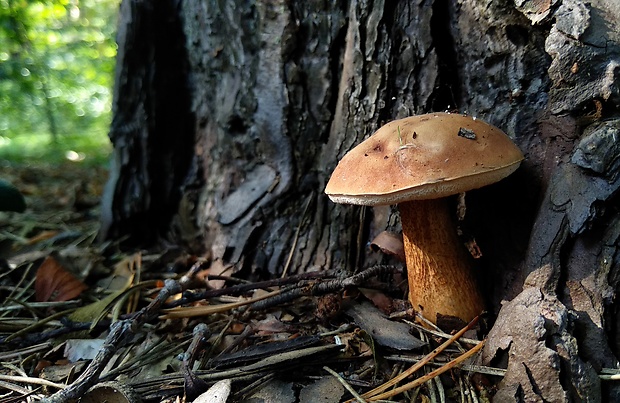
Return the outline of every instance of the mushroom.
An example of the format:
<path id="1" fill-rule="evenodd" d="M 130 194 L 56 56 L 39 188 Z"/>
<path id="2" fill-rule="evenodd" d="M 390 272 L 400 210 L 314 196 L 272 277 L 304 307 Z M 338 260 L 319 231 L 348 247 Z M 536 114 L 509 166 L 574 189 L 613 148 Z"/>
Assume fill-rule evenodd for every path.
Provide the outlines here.
<path id="1" fill-rule="evenodd" d="M 515 171 L 523 159 L 522 153 L 506 134 L 494 126 L 472 117 L 447 113 L 433 113 L 396 120 L 388 123 L 345 155 L 335 169 L 324 191 L 333 202 L 368 206 L 398 204 L 402 225 L 409 285 L 409 299 L 414 309 L 435 324 L 441 316 L 452 316 L 468 322 L 484 310 L 484 303 L 471 271 L 470 259 L 458 239 L 446 197 L 497 182 Z"/>

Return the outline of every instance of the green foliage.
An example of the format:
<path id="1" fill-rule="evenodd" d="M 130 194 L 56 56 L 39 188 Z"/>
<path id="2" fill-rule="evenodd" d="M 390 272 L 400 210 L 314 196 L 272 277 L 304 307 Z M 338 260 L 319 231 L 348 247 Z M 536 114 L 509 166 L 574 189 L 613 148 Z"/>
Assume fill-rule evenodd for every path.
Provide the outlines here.
<path id="1" fill-rule="evenodd" d="M 104 164 L 108 161 L 111 150 L 110 142 L 105 131 L 98 135 L 67 134 L 58 137 L 56 141 L 50 142 L 49 136 L 44 133 L 22 133 L 12 139 L 0 137 L 0 172 L 3 160 L 14 165 L 25 165 L 33 161 L 37 161 L 59 165 L 70 160 L 91 166 Z"/>
<path id="2" fill-rule="evenodd" d="M 98 138 L 106 138 L 111 115 L 110 108 L 116 50 L 115 35 L 119 0 L 0 0 L 0 156 L 4 145 L 23 143 L 18 137 L 49 133 L 57 143 L 63 137 L 68 138 L 79 136 Z"/>

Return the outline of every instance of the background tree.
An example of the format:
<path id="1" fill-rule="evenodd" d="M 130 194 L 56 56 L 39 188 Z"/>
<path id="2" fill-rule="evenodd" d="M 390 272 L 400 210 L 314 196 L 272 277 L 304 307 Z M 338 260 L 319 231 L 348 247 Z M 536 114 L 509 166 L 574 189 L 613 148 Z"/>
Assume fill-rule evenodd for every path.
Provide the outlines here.
<path id="1" fill-rule="evenodd" d="M 60 135 L 70 135 L 81 134 L 87 136 L 105 133 L 109 124 L 111 93 L 116 48 L 114 34 L 119 0 L 57 0 L 43 1 L 21 0 L 1 0 L 0 8 L 0 136 L 11 138 L 24 135 L 49 133 L 54 140 Z"/>
<path id="2" fill-rule="evenodd" d="M 620 149 L 619 126 L 620 6 L 604 1 L 561 0 L 549 2 L 472 0 L 300 2 L 274 1 L 172 1 L 146 2 L 126 0 L 122 3 L 112 137 L 115 147 L 115 162 L 104 206 L 104 237 L 126 235 L 139 244 L 162 236 L 198 246 L 218 265 L 256 276 L 336 268 L 354 270 L 373 262 L 365 243 L 380 230 L 398 227 L 397 216 L 389 207 L 371 209 L 331 204 L 322 192 L 330 173 L 341 156 L 388 120 L 424 112 L 453 109 L 483 118 L 508 132 L 527 156 L 519 172 L 499 184 L 468 193 L 464 231 L 474 237 L 484 256 L 479 261 L 480 274 L 494 322 L 482 360 L 509 369 L 497 393 L 498 401 L 597 401 L 617 398 L 618 388 L 601 383 L 598 374 L 603 367 L 618 367 L 617 307 L 619 214 L 616 208 Z"/>

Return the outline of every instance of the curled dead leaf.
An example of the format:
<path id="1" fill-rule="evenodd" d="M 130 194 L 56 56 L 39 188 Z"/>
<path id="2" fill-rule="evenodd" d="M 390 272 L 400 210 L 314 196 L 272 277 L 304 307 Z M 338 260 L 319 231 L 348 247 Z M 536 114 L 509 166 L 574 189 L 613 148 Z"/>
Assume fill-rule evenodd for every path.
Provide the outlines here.
<path id="1" fill-rule="evenodd" d="M 405 262 L 405 257 L 403 241 L 401 236 L 387 231 L 383 231 L 374 238 L 371 243 L 371 248 L 376 251 L 379 250 L 384 253 L 388 255 L 394 256 L 400 260 L 401 262 Z"/>
<path id="2" fill-rule="evenodd" d="M 37 271 L 35 281 L 35 292 L 36 300 L 40 302 L 57 301 L 67 301 L 78 297 L 82 291 L 86 290 L 87 286 L 75 277 L 69 272 L 52 256 L 47 256 Z"/>

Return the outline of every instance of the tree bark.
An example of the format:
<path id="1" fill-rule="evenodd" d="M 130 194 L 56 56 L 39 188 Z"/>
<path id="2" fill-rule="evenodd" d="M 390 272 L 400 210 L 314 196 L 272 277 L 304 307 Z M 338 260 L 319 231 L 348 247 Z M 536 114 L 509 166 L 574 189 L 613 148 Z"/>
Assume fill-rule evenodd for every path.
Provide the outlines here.
<path id="1" fill-rule="evenodd" d="M 130 242 L 137 244 L 152 242 L 169 231 L 171 221 L 178 207 L 179 202 L 194 155 L 194 115 L 191 105 L 188 56 L 179 8 L 176 2 L 123 1 L 121 5 L 117 40 L 119 44 L 115 81 L 112 122 L 109 136 L 114 146 L 110 177 L 102 202 L 102 238 L 128 237 Z"/>
<path id="2" fill-rule="evenodd" d="M 616 208 L 620 149 L 619 136 L 620 6 L 608 1 L 555 0 L 550 2 L 469 0 L 303 2 L 275 1 L 124 1 L 122 6 L 114 121 L 111 132 L 117 158 L 104 203 L 104 236 L 126 235 L 139 242 L 162 236 L 203 248 L 214 262 L 255 277 L 337 268 L 354 271 L 379 259 L 364 247 L 369 239 L 386 228 L 399 228 L 397 213 L 386 207 L 372 209 L 331 204 L 322 192 L 332 170 L 344 154 L 387 121 L 419 113 L 450 109 L 475 115 L 507 131 L 527 156 L 519 172 L 498 184 L 469 193 L 463 231 L 475 239 L 483 254 L 477 269 L 492 316 L 497 317 L 481 359 L 508 369 L 497 394 L 497 401 L 597 401 L 616 398 L 618 387 L 602 384 L 597 375 L 603 367 L 618 367 L 618 311 L 615 297 L 620 272 L 617 249 L 620 217 Z"/>

